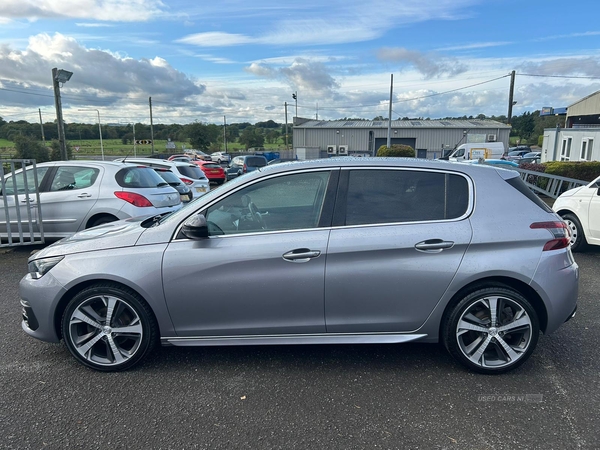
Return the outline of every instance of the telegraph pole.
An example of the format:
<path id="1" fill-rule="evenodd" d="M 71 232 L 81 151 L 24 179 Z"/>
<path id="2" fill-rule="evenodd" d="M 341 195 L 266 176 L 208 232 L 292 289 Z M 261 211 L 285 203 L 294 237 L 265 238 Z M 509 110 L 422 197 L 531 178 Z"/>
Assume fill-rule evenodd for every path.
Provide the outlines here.
<path id="1" fill-rule="evenodd" d="M 65 138 L 64 125 L 62 111 L 62 104 L 60 94 L 60 88 L 58 78 L 58 69 L 53 67 L 52 72 L 53 83 L 55 102 L 55 106 L 57 117 L 57 121 L 59 141 L 61 160 L 65 161 L 68 160 Z"/>
<path id="2" fill-rule="evenodd" d="M 44 130 L 43 125 L 41 110 L 41 108 L 38 109 L 39 113 L 40 123 L 41 129 L 41 133 L 42 139 L 44 146 L 46 146 Z"/>
<path id="3" fill-rule="evenodd" d="M 391 74 L 390 90 L 389 111 L 388 115 L 389 119 L 388 122 L 387 143 L 387 147 L 391 149 L 391 130 L 392 110 L 393 88 L 393 74 Z"/>
<path id="4" fill-rule="evenodd" d="M 285 142 L 286 150 L 288 150 L 288 122 L 287 117 L 288 119 L 287 108 L 287 102 L 284 103 L 285 107 Z"/>
<path id="5" fill-rule="evenodd" d="M 224 125 L 223 132 L 224 146 L 224 150 L 226 154 L 227 152 L 227 146 L 226 129 L 227 124 L 226 121 L 226 117 L 224 114 Z"/>
<path id="6" fill-rule="evenodd" d="M 512 115 L 513 101 L 514 91 L 515 73 L 514 69 L 511 73 L 511 79 L 509 93 L 508 114 L 507 120 L 507 124 L 511 125 Z"/>
<path id="7" fill-rule="evenodd" d="M 152 157 L 154 154 L 154 143 L 153 124 L 152 105 L 151 97 L 149 97 L 150 118 L 150 122 L 151 140 L 151 151 Z"/>

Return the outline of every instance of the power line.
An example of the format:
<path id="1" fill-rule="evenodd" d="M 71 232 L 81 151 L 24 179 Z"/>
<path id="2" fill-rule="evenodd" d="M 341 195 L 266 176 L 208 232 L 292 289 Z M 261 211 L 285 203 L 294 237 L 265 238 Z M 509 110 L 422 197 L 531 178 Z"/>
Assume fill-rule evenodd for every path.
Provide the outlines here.
<path id="1" fill-rule="evenodd" d="M 531 74 L 517 73 L 517 75 L 523 76 L 538 77 L 553 78 L 574 79 L 600 79 L 600 77 L 590 76 L 577 76 L 555 75 L 551 75 L 535 74 Z"/>

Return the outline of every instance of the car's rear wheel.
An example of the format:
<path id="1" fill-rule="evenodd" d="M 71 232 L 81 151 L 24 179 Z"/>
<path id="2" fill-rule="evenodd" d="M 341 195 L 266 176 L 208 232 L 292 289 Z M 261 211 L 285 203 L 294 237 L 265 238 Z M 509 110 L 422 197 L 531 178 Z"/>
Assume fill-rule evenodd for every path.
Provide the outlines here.
<path id="1" fill-rule="evenodd" d="M 133 291 L 112 283 L 100 283 L 80 291 L 69 303 L 62 317 L 62 330 L 65 343 L 70 352 L 80 363 L 99 371 L 116 371 L 130 368 L 143 359 L 152 349 L 157 338 L 157 326 L 152 312 L 146 302 Z"/>
<path id="2" fill-rule="evenodd" d="M 587 244 L 584 231 L 580 222 L 576 216 L 572 214 L 566 214 L 561 217 L 566 223 L 570 231 L 571 237 L 570 244 L 572 252 L 582 252 L 587 248 Z"/>
<path id="3" fill-rule="evenodd" d="M 505 287 L 490 287 L 477 290 L 463 298 L 446 316 L 443 328 L 443 341 L 450 354 L 467 368 L 481 373 L 494 374 L 502 373 L 517 367 L 527 360 L 536 347 L 539 333 L 539 322 L 535 310 L 525 298 L 515 290 Z"/>

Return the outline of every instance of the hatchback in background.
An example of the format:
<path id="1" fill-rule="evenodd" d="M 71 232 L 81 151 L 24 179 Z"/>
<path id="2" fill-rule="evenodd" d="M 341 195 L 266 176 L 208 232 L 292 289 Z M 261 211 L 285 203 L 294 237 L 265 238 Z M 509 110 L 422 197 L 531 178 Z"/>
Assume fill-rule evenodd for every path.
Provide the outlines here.
<path id="1" fill-rule="evenodd" d="M 456 360 L 475 371 L 494 375 L 516 368 L 531 356 L 541 331 L 550 335 L 576 312 L 579 269 L 572 256 L 566 223 L 526 187 L 516 171 L 490 166 L 415 159 L 342 157 L 269 166 L 234 180 L 161 220 L 103 225 L 94 234 L 85 231 L 29 257 L 28 272 L 19 285 L 25 333 L 53 343 L 63 339 L 70 353 L 82 364 L 101 371 L 125 370 L 141 361 L 156 343 L 178 346 L 395 343 L 441 341 Z"/>
<path id="2" fill-rule="evenodd" d="M 159 168 L 153 169 L 158 173 L 160 177 L 172 187 L 176 189 L 179 192 L 181 201 L 183 203 L 187 203 L 193 199 L 193 195 L 189 187 L 184 183 L 171 171 L 167 169 Z"/>
<path id="3" fill-rule="evenodd" d="M 560 195 L 553 204 L 553 208 L 563 219 L 571 231 L 571 249 L 575 252 L 585 251 L 589 245 L 600 245 L 600 177 L 585 186 L 581 186 L 567 191 Z"/>
<path id="4" fill-rule="evenodd" d="M 161 168 L 170 170 L 178 176 L 191 190 L 195 198 L 199 197 L 210 191 L 210 184 L 203 171 L 195 164 L 191 162 L 184 162 L 164 160 L 149 158 L 126 158 L 126 162 L 131 162 L 148 166 L 155 168 Z M 120 158 L 115 161 L 123 161 L 125 158 Z"/>
<path id="5" fill-rule="evenodd" d="M 220 185 L 224 183 L 226 178 L 224 169 L 218 163 L 210 161 L 205 161 L 197 160 L 199 161 L 194 161 L 198 166 L 202 170 L 209 181 Z"/>
<path id="6" fill-rule="evenodd" d="M 233 158 L 229 167 L 227 170 L 226 175 L 227 180 L 230 180 L 243 174 L 249 172 L 251 172 L 267 165 L 267 160 L 264 156 L 258 155 L 244 155 Z"/>
<path id="7" fill-rule="evenodd" d="M 520 150 L 516 150 L 510 151 L 502 158 L 511 161 L 519 162 L 517 161 L 525 155 L 525 154 L 530 153 L 530 149 L 524 149 Z"/>
<path id="8" fill-rule="evenodd" d="M 85 229 L 110 222 L 139 216 L 163 214 L 181 209 L 180 195 L 153 170 L 128 163 L 78 160 L 49 162 L 37 164 L 36 168 L 39 187 L 39 211 L 32 165 L 16 172 L 14 181 L 11 175 L 4 177 L 4 185 L 0 187 L 0 204 L 6 200 L 7 209 L 0 207 L 0 236 L 6 238 L 8 234 L 7 223 L 9 221 L 11 234 L 18 233 L 17 208 L 22 218 L 31 217 L 33 230 L 25 230 L 28 235 L 31 231 L 36 236 L 40 235 L 40 212 L 43 235 L 48 238 L 63 238 Z M 21 219 L 21 227 L 28 227 L 29 221 Z"/>
<path id="9" fill-rule="evenodd" d="M 218 151 L 220 152 L 215 152 L 211 154 L 212 161 L 216 162 L 219 164 L 229 164 L 231 160 L 231 157 L 229 153 Z"/>

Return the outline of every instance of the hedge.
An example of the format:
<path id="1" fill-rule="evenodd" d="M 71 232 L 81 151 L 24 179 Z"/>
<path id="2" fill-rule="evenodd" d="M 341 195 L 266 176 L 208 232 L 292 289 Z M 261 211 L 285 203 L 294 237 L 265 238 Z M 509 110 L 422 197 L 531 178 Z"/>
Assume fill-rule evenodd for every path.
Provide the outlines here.
<path id="1" fill-rule="evenodd" d="M 376 156 L 379 157 L 415 157 L 415 150 L 411 146 L 399 144 L 394 144 L 389 148 L 385 145 L 381 146 L 378 150 Z"/>
<path id="2" fill-rule="evenodd" d="M 583 162 L 550 161 L 543 164 L 545 167 L 545 173 L 590 182 L 600 176 L 600 162 L 597 161 Z"/>

